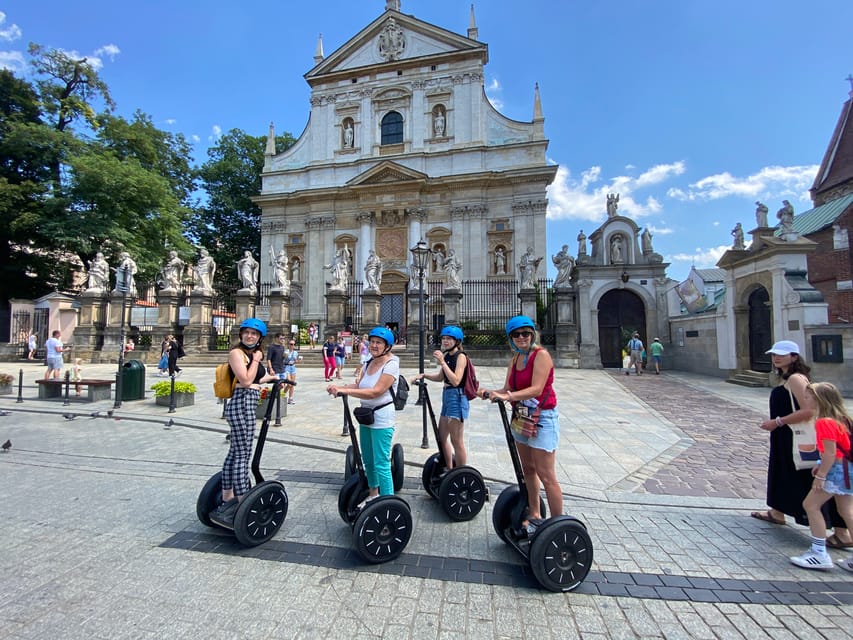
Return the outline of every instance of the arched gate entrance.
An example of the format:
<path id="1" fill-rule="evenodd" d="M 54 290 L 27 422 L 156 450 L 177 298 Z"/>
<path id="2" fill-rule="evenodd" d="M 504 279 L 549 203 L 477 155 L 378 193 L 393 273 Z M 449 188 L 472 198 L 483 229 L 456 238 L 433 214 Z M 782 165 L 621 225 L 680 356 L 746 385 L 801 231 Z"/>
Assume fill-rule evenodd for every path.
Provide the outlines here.
<path id="1" fill-rule="evenodd" d="M 605 294 L 601 299 L 598 306 L 598 320 L 599 348 L 603 367 L 622 367 L 622 349 L 627 343 L 634 331 L 639 331 L 643 344 L 648 344 L 645 320 L 645 307 L 641 298 L 632 292 L 624 289 L 615 289 Z"/>

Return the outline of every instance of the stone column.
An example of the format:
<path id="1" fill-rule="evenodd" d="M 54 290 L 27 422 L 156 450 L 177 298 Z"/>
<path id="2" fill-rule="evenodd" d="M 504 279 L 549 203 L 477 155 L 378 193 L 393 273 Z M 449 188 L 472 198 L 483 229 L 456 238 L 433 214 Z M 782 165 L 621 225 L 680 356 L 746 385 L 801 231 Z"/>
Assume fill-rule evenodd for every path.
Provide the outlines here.
<path id="1" fill-rule="evenodd" d="M 133 297 L 129 294 L 125 296 L 114 291 L 109 294 L 110 303 L 107 318 L 107 325 L 104 330 L 102 350 L 108 354 L 108 359 L 112 358 L 111 354 L 118 354 L 121 343 L 121 334 L 122 322 L 128 323 L 130 311 L 133 301 Z M 123 297 L 125 306 L 123 310 Z"/>
<path id="2" fill-rule="evenodd" d="M 362 325 L 365 327 L 371 327 L 379 325 L 381 301 L 382 297 L 381 293 L 373 289 L 364 290 L 361 297 L 362 305 Z"/>
<path id="3" fill-rule="evenodd" d="M 445 289 L 443 294 L 445 315 L 445 324 L 450 325 L 460 325 L 461 321 L 461 308 L 462 294 L 460 290 L 456 289 Z"/>
<path id="4" fill-rule="evenodd" d="M 537 306 L 537 293 L 535 289 L 521 289 L 518 295 L 521 305 L 521 314 L 529 317 L 535 321 L 537 316 L 536 312 Z"/>
<path id="5" fill-rule="evenodd" d="M 560 288 L 555 291 L 555 300 L 557 307 L 557 319 L 555 329 L 556 346 L 555 365 L 562 367 L 579 368 L 580 364 L 580 359 L 578 343 L 578 330 L 575 318 L 575 309 L 576 293 L 570 289 Z"/>
<path id="6" fill-rule="evenodd" d="M 76 353 L 90 352 L 98 348 L 101 336 L 106 324 L 106 315 L 109 302 L 109 298 L 106 292 L 94 290 L 87 290 L 80 294 L 80 309 L 78 323 L 74 331 L 74 345 Z"/>
<path id="7" fill-rule="evenodd" d="M 331 291 L 325 294 L 327 310 L 327 323 L 324 331 L 328 334 L 336 334 L 345 328 L 345 309 L 348 298 L 346 292 L 336 291 Z"/>
<path id="8" fill-rule="evenodd" d="M 187 352 L 193 351 L 197 352 L 210 350 L 210 338 L 214 333 L 212 317 L 213 294 L 205 291 L 193 290 L 190 295 L 190 319 L 183 333 L 183 348 Z"/>
<path id="9" fill-rule="evenodd" d="M 230 336 L 230 340 L 234 342 L 239 339 L 239 324 L 245 319 L 255 317 L 256 305 L 256 294 L 247 289 L 239 289 L 235 295 L 235 309 L 236 321 L 232 326 Z"/>
<path id="10" fill-rule="evenodd" d="M 289 293 L 283 293 L 281 289 L 273 289 L 269 295 L 269 299 L 270 315 L 268 325 L 268 335 L 274 335 L 279 332 L 285 335 L 290 335 L 290 306 L 291 298 Z"/>

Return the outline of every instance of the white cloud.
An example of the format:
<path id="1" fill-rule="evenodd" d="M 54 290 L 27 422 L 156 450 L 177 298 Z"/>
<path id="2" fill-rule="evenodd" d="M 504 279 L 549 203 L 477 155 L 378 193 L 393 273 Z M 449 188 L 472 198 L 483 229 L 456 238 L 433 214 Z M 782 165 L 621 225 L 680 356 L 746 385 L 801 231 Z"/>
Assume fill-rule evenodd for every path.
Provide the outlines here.
<path id="1" fill-rule="evenodd" d="M 168 125 L 173 125 L 178 121 L 174 118 L 168 118 L 163 122 Z"/>
<path id="2" fill-rule="evenodd" d="M 0 69 L 6 69 L 13 72 L 23 73 L 26 68 L 26 62 L 22 53 L 17 51 L 0 51 Z"/>
<path id="3" fill-rule="evenodd" d="M 485 88 L 486 96 L 494 108 L 499 111 L 503 109 L 504 103 L 501 95 L 503 88 L 499 81 L 494 77 L 489 84 Z"/>
<path id="4" fill-rule="evenodd" d="M 659 184 L 669 179 L 670 177 L 683 174 L 685 170 L 685 166 L 683 161 L 679 161 L 671 164 L 659 164 L 644 172 L 636 179 L 636 187 L 641 187 Z"/>
<path id="5" fill-rule="evenodd" d="M 774 198 L 794 197 L 800 199 L 808 199 L 807 191 L 813 182 L 819 165 L 785 167 L 779 166 L 764 167 L 754 174 L 744 177 L 737 177 L 728 172 L 723 172 L 703 178 L 689 185 L 688 189 L 674 188 L 667 190 L 667 195 L 671 198 L 684 201 L 701 201 L 714 200 L 732 196 L 750 198 L 768 197 L 771 193 Z"/>
<path id="6" fill-rule="evenodd" d="M 669 235 L 675 233 L 675 230 L 669 227 L 659 227 L 652 224 L 645 225 L 653 235 Z"/>
<path id="7" fill-rule="evenodd" d="M 192 134 L 190 137 L 190 138 L 193 143 L 197 143 L 201 142 L 201 138 L 200 136 L 196 134 Z"/>
<path id="8" fill-rule="evenodd" d="M 665 261 L 672 262 L 676 262 L 689 263 L 694 265 L 698 268 L 708 268 L 715 267 L 717 263 L 724 253 L 732 247 L 729 245 L 720 245 L 720 246 L 703 249 L 697 247 L 693 253 L 680 253 L 665 257 Z"/>
<path id="9" fill-rule="evenodd" d="M 208 136 L 208 140 L 216 142 L 220 138 L 222 133 L 222 129 L 220 125 L 212 125 L 212 132 L 210 136 Z"/>
<path id="10" fill-rule="evenodd" d="M 0 40 L 11 42 L 21 37 L 22 32 L 19 26 L 15 23 L 6 26 L 6 14 L 0 10 Z"/>
<path id="11" fill-rule="evenodd" d="M 94 52 L 94 55 L 97 56 L 105 55 L 110 58 L 112 62 L 117 54 L 121 53 L 119 47 L 113 44 L 108 44 L 101 47 Z"/>

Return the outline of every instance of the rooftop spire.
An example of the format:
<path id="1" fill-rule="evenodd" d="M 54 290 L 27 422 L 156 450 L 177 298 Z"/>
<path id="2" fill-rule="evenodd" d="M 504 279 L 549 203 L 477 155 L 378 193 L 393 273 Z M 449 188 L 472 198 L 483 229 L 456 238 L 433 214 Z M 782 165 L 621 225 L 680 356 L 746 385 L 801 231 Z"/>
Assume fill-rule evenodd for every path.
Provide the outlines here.
<path id="1" fill-rule="evenodd" d="M 270 156 L 275 155 L 276 151 L 275 140 L 275 135 L 274 124 L 271 120 L 269 127 L 268 135 L 266 143 L 265 155 Z"/>
<path id="2" fill-rule="evenodd" d="M 324 57 L 322 38 L 322 33 L 318 34 L 318 39 L 315 51 L 314 57 L 314 61 L 315 65 L 323 61 Z"/>
<path id="3" fill-rule="evenodd" d="M 386 11 L 391 10 L 400 11 L 400 0 L 386 0 Z"/>
<path id="4" fill-rule="evenodd" d="M 469 25 L 467 33 L 467 37 L 473 40 L 477 40 L 479 36 L 478 33 L 478 29 L 476 25 L 475 14 L 474 9 L 474 5 L 472 2 L 470 10 L 470 14 Z"/>
<path id="5" fill-rule="evenodd" d="M 538 82 L 535 83 L 534 98 L 534 108 L 533 117 L 534 121 L 543 119 L 542 108 L 539 87 Z"/>
<path id="6" fill-rule="evenodd" d="M 848 73 L 848 77 L 845 79 L 850 82 L 851 88 L 850 92 L 848 93 L 849 97 L 853 98 L 853 75 L 849 74 Z"/>

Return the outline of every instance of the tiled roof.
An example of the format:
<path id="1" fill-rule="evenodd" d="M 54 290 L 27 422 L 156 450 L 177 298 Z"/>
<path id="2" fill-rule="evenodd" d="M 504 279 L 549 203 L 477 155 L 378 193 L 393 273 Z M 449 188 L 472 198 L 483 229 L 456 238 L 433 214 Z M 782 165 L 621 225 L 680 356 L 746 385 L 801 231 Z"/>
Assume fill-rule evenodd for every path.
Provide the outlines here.
<path id="1" fill-rule="evenodd" d="M 803 236 L 819 231 L 832 225 L 838 217 L 846 211 L 853 203 L 853 193 L 851 193 L 826 203 L 808 211 L 802 213 L 795 216 L 793 222 L 793 229 L 798 232 Z M 776 235 L 780 234 L 777 229 Z"/>
<path id="2" fill-rule="evenodd" d="M 706 283 L 713 282 L 724 282 L 725 276 L 725 270 L 717 268 L 699 269 L 694 268 L 694 272 Z"/>
<path id="3" fill-rule="evenodd" d="M 853 179 L 853 100 L 847 100 L 844 104 L 838 121 L 811 190 L 814 196 L 829 190 L 838 185 Z M 818 202 L 822 198 L 816 198 Z"/>

